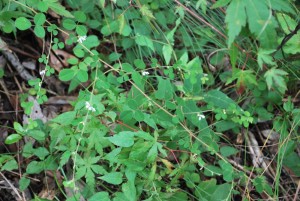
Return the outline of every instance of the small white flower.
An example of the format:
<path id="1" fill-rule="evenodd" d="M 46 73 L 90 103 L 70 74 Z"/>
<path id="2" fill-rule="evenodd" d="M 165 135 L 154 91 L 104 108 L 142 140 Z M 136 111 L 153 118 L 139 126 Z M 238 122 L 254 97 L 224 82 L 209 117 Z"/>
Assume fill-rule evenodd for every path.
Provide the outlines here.
<path id="1" fill-rule="evenodd" d="M 45 75 L 46 71 L 47 70 L 43 70 L 39 72 L 41 73 L 40 74 L 41 76 Z"/>
<path id="2" fill-rule="evenodd" d="M 86 40 L 87 36 L 79 36 L 78 40 L 76 41 L 80 43 L 81 43 Z"/>
<path id="3" fill-rule="evenodd" d="M 204 73 L 203 76 L 206 77 L 209 75 Z"/>
<path id="4" fill-rule="evenodd" d="M 144 76 L 149 75 L 149 72 L 147 71 L 142 71 L 142 75 Z"/>
<path id="5" fill-rule="evenodd" d="M 94 112 L 97 110 L 95 108 L 91 106 L 89 102 L 86 101 L 85 104 L 86 109 L 90 111 Z"/>
<path id="6" fill-rule="evenodd" d="M 90 103 L 86 101 L 85 104 L 86 109 L 89 109 L 87 108 L 91 107 Z"/>
<path id="7" fill-rule="evenodd" d="M 202 114 L 199 113 L 197 114 L 198 118 L 199 122 L 201 119 L 205 119 L 205 116 Z"/>

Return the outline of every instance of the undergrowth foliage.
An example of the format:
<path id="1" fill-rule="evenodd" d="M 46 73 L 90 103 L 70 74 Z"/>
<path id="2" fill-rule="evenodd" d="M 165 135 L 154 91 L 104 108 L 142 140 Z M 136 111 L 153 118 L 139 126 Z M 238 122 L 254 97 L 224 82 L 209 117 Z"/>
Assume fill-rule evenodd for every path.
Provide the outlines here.
<path id="1" fill-rule="evenodd" d="M 68 83 L 68 93 L 78 93 L 78 99 L 72 102 L 72 110 L 61 114 L 45 123 L 32 119 L 25 125 L 14 122 L 15 133 L 9 135 L 5 144 L 17 143 L 24 138 L 34 139 L 25 142 L 19 154 L 30 160 L 29 164 L 18 164 L 14 155 L 1 155 L 2 170 L 22 169 L 22 177 L 19 182 L 21 192 L 30 185 L 30 177 L 48 171 L 59 171 L 63 176 L 63 182 L 58 184 L 61 193 L 68 200 L 78 200 L 82 197 L 91 200 L 133 201 L 138 200 L 232 200 L 240 198 L 247 200 L 254 198 L 277 198 L 284 195 L 279 183 L 284 165 L 300 177 L 299 167 L 300 157 L 296 154 L 299 132 L 300 111 L 294 104 L 298 94 L 292 98 L 299 83 L 299 61 L 293 59 L 300 51 L 299 43 L 300 33 L 296 34 L 278 49 L 287 34 L 291 33 L 297 27 L 299 12 L 293 1 L 277 0 L 221 0 L 217 1 L 203 0 L 180 1 L 176 0 L 116 0 L 108 1 L 66 0 L 61 2 L 56 0 L 6 0 L 1 3 L 0 21 L 2 33 L 17 35 L 23 31 L 30 31 L 46 45 L 38 61 L 45 67 L 39 73 L 40 77 L 29 81 L 30 90 L 22 96 L 21 105 L 29 116 L 34 102 L 27 99 L 31 94 L 41 106 L 48 98 L 44 78 L 57 75 L 62 82 Z M 269 121 L 274 130 L 280 134 L 277 153 L 269 160 L 277 165 L 275 175 L 270 178 L 263 167 L 254 167 L 243 144 L 235 144 L 238 137 L 246 138 L 246 134 L 255 124 Z M 68 59 L 69 66 L 57 72 L 49 63 L 50 50 L 63 49 L 67 47 L 75 57 Z M 74 193 L 69 197 L 63 191 L 68 187 Z M 241 165 L 232 160 L 241 157 Z M 284 59 L 289 57 L 289 63 Z"/>

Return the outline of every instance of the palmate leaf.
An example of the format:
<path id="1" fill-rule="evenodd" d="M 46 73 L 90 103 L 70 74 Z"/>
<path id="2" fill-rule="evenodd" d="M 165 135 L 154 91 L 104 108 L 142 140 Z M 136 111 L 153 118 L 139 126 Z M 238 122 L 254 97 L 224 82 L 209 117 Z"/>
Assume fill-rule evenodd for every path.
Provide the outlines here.
<path id="1" fill-rule="evenodd" d="M 251 33 L 255 35 L 260 42 L 263 47 L 267 49 L 275 48 L 277 41 L 273 41 L 276 37 L 276 33 L 275 28 L 278 26 L 272 14 L 272 9 L 268 6 L 266 1 L 256 0 L 232 0 L 228 7 L 226 11 L 226 15 L 225 22 L 227 23 L 228 33 L 228 46 L 229 48 L 236 37 L 241 32 L 241 28 L 245 26 L 247 22 Z"/>
<path id="2" fill-rule="evenodd" d="M 245 2 L 247 6 L 246 5 L 246 10 L 249 27 L 250 31 L 257 37 L 261 44 L 264 48 L 273 48 L 274 44 L 276 47 L 276 41 L 273 40 L 277 38 L 276 36 L 276 32 L 275 28 L 277 27 L 277 23 L 272 15 L 272 10 L 267 6 L 266 1 L 256 0 L 246 0 Z"/>
<path id="3" fill-rule="evenodd" d="M 237 80 L 237 87 L 238 87 L 242 84 L 250 85 L 249 84 L 257 85 L 256 77 L 255 76 L 251 70 L 246 70 L 234 69 L 233 72 L 232 78 L 228 79 L 226 83 L 226 85 L 230 84 L 231 83 L 235 80 Z"/>
<path id="4" fill-rule="evenodd" d="M 278 92 L 284 93 L 287 88 L 286 83 L 283 76 L 286 75 L 288 75 L 288 73 L 283 70 L 274 68 L 272 68 L 266 72 L 264 76 L 266 80 L 267 85 L 269 90 L 273 87 L 274 88 L 276 88 L 280 91 Z"/>
<path id="5" fill-rule="evenodd" d="M 296 14 L 295 10 L 292 8 L 294 7 L 292 7 L 290 2 L 285 0 L 272 0 L 271 3 L 272 9 L 285 12 L 293 14 Z"/>
<path id="6" fill-rule="evenodd" d="M 244 0 L 233 0 L 228 7 L 226 11 L 226 15 L 225 22 L 227 23 L 228 29 L 228 46 L 229 48 L 236 37 L 237 36 L 238 36 L 243 26 L 244 27 L 246 24 L 246 16 L 245 7 L 246 5 Z"/>
<path id="7" fill-rule="evenodd" d="M 265 63 L 270 65 L 274 65 L 277 64 L 273 61 L 273 57 L 269 55 L 275 51 L 276 50 L 269 50 L 259 49 L 258 54 L 257 60 L 260 68 L 262 71 L 263 63 Z"/>

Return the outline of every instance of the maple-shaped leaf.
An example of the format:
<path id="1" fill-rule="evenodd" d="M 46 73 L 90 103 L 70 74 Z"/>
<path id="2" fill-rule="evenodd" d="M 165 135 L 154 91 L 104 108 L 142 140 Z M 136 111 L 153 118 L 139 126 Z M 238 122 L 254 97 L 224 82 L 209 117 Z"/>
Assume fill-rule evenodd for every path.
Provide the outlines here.
<path id="1" fill-rule="evenodd" d="M 226 85 L 232 83 L 235 79 L 236 81 L 237 92 L 240 94 L 242 94 L 246 86 L 253 85 L 257 85 L 256 77 L 253 73 L 253 71 L 249 70 L 233 69 L 232 76 L 232 78 L 228 79 L 226 83 Z"/>
<path id="2" fill-rule="evenodd" d="M 277 45 L 275 40 L 276 38 L 276 32 L 275 28 L 277 27 L 277 24 L 272 14 L 272 10 L 267 6 L 266 1 L 256 0 L 245 0 L 247 17 L 250 31 L 255 35 L 260 42 L 262 47 L 268 48 L 272 48 L 272 47 Z"/>
<path id="3" fill-rule="evenodd" d="M 296 13 L 293 7 L 292 6 L 291 2 L 284 0 L 272 0 L 271 3 L 272 9 L 275 10 L 281 11 L 289 13 L 296 15 Z"/>
<path id="4" fill-rule="evenodd" d="M 228 7 L 226 11 L 226 15 L 225 22 L 227 23 L 228 33 L 228 46 L 229 48 L 236 37 L 237 36 L 238 36 L 243 26 L 244 27 L 246 24 L 246 16 L 245 7 L 246 5 L 244 0 L 233 0 Z"/>
<path id="5" fill-rule="evenodd" d="M 274 88 L 276 88 L 283 94 L 287 88 L 286 83 L 283 76 L 288 75 L 288 73 L 283 70 L 274 68 L 272 68 L 266 72 L 264 76 L 266 80 L 267 85 L 269 90 L 273 87 Z"/>
<path id="6" fill-rule="evenodd" d="M 263 62 L 264 63 L 271 65 L 275 65 L 277 64 L 273 61 L 273 57 L 269 55 L 275 51 L 276 50 L 269 50 L 259 49 L 258 53 L 258 57 L 257 58 L 258 64 L 261 70 L 263 66 Z"/>

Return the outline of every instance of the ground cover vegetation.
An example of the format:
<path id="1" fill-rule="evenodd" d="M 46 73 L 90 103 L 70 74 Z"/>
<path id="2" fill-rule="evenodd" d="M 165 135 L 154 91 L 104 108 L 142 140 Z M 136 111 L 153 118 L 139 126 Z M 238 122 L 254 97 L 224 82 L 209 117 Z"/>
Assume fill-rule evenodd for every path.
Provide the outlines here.
<path id="1" fill-rule="evenodd" d="M 290 0 L 111 0 L 2 0 L 0 4 L 1 94 L 1 150 L 0 161 L 1 195 L 8 200 L 97 200 L 128 201 L 197 200 L 201 201 L 234 200 L 299 200 L 300 179 L 299 134 L 300 111 L 299 106 L 300 47 L 299 2 Z M 32 69 L 27 66 L 29 59 L 34 60 Z"/>

